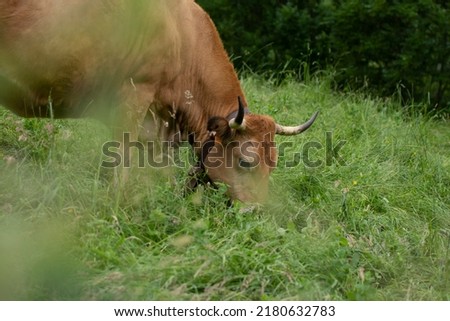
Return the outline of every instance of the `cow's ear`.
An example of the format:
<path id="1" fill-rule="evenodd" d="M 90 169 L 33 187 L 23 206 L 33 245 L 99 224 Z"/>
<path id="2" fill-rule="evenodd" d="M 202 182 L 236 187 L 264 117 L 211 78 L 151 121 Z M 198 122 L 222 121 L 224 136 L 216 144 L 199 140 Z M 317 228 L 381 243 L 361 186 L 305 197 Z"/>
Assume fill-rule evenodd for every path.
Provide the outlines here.
<path id="1" fill-rule="evenodd" d="M 229 125 L 229 124 L 228 120 L 223 117 L 220 117 L 217 116 L 210 118 L 207 125 L 207 130 L 210 132 L 214 132 L 216 137 L 218 138 L 223 142 L 225 142 L 231 140 L 232 136 L 232 131 Z"/>

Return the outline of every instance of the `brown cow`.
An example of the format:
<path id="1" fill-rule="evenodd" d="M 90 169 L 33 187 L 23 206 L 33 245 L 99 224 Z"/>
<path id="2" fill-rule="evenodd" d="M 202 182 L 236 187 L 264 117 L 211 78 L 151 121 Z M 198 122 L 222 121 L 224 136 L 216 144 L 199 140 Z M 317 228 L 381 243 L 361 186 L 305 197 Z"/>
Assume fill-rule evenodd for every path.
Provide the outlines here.
<path id="1" fill-rule="evenodd" d="M 112 124 L 120 137 L 127 131 L 134 140 L 144 126 L 152 125 L 165 140 L 177 133 L 183 138 L 192 137 L 203 144 L 194 147 L 201 160 L 200 168 L 206 169 L 210 180 L 228 183 L 231 197 L 245 201 L 262 201 L 267 191 L 269 173 L 275 168 L 277 156 L 273 144 L 275 134 L 294 135 L 306 130 L 314 121 L 316 114 L 305 124 L 295 127 L 280 126 L 270 117 L 248 113 L 246 100 L 233 67 L 229 60 L 215 27 L 208 15 L 192 0 L 63 0 L 1 0 L 0 5 L 0 104 L 25 117 L 53 117 L 58 118 L 92 116 Z"/>

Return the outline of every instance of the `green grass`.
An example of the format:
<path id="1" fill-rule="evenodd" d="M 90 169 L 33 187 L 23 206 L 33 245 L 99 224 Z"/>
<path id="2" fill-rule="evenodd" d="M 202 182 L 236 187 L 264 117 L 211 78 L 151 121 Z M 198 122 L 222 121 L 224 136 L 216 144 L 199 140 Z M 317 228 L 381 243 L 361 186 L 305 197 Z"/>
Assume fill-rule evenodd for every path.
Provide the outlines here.
<path id="1" fill-rule="evenodd" d="M 104 171 L 99 170 L 102 144 L 109 138 L 109 131 L 101 124 L 92 120 L 26 120 L 15 117 L 4 109 L 0 109 L 0 299 L 63 300 L 422 300 L 450 300 L 450 128 L 448 122 L 421 116 L 405 117 L 394 102 L 371 99 L 358 94 L 336 94 L 331 91 L 326 81 L 312 80 L 306 84 L 287 82 L 277 88 L 254 78 L 247 78 L 242 81 L 252 111 L 272 115 L 282 124 L 301 123 L 319 108 L 321 113 L 315 125 L 301 137 L 277 137 L 277 143 L 293 142 L 280 157 L 280 166 L 272 176 L 270 201 L 266 207 L 249 212 L 240 203 L 229 208 L 221 191 L 202 189 L 184 198 L 182 191 L 187 169 L 173 169 L 168 176 L 146 170 L 136 170 L 124 193 L 116 192 Z M 324 147 L 311 150 L 310 158 L 322 163 L 313 169 L 301 162 L 293 168 L 282 168 L 311 140 Z M 326 148 L 327 132 L 332 133 L 334 147 L 341 141 L 347 142 L 338 153 L 346 163 L 338 164 Z"/>

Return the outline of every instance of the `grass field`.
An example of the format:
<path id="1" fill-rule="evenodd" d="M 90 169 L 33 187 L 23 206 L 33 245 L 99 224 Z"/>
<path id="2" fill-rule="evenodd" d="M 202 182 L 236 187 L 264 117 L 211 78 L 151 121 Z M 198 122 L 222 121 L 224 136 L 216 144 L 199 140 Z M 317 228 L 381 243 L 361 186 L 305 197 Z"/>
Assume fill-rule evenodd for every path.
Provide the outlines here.
<path id="1" fill-rule="evenodd" d="M 109 138 L 109 131 L 99 122 L 92 120 L 23 120 L 0 108 L 0 299 L 63 300 L 408 300 L 450 300 L 450 125 L 448 121 L 420 116 L 406 116 L 394 102 L 370 99 L 358 94 L 337 94 L 330 91 L 327 81 L 313 80 L 305 84 L 287 82 L 278 87 L 251 77 L 242 80 L 252 112 L 270 114 L 283 124 L 295 124 L 305 121 L 316 109 L 322 112 L 313 127 L 300 137 L 278 137 L 277 144 L 285 147 L 271 181 L 271 195 L 267 205 L 250 211 L 240 203 L 228 208 L 222 192 L 203 188 L 185 198 L 182 192 L 187 169 L 176 168 L 156 173 L 150 170 L 136 170 L 125 193 L 116 192 L 101 167 L 101 145 Z"/>

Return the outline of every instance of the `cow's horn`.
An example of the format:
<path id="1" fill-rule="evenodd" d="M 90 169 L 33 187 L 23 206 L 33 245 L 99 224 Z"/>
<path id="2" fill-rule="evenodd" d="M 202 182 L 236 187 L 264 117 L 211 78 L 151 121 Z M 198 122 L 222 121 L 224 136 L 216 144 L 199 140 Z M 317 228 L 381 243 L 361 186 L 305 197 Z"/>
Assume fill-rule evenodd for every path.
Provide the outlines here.
<path id="1" fill-rule="evenodd" d="M 314 115 L 306 122 L 298 126 L 284 126 L 277 124 L 276 125 L 276 134 L 285 135 L 296 135 L 301 133 L 309 128 L 314 122 L 319 113 L 318 111 L 314 113 Z"/>
<path id="2" fill-rule="evenodd" d="M 242 100 L 240 96 L 238 98 L 238 109 L 236 117 L 230 120 L 229 123 L 230 127 L 233 129 L 245 129 L 245 121 L 244 117 L 245 113 L 245 108 L 242 102 Z"/>

